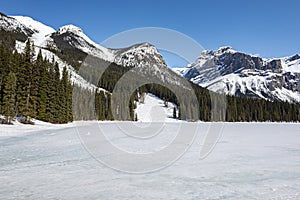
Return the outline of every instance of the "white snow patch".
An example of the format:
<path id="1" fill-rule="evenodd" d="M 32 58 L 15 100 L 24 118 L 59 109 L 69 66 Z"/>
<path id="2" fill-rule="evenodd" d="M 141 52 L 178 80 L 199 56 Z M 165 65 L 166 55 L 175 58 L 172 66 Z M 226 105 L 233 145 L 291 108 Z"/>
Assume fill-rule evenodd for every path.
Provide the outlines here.
<path id="1" fill-rule="evenodd" d="M 287 60 L 291 57 L 289 57 L 281 59 L 281 61 L 284 73 L 285 72 L 289 72 L 300 73 L 300 59 L 298 59 L 293 61 L 289 61 Z"/>

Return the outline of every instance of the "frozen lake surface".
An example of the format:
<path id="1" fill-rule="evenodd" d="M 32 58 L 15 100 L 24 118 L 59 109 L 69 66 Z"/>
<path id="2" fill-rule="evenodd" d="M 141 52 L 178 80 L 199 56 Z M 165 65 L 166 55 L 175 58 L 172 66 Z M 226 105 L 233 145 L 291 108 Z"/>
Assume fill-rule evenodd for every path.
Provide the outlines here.
<path id="1" fill-rule="evenodd" d="M 300 124 L 278 123 L 225 123 L 221 137 L 211 154 L 203 160 L 199 159 L 199 154 L 204 137 L 211 123 L 199 123 L 200 128 L 192 145 L 184 155 L 171 166 L 152 173 L 132 174 L 116 171 L 104 165 L 92 157 L 82 143 L 78 134 L 75 123 L 67 125 L 47 127 L 47 124 L 35 127 L 29 126 L 0 126 L 0 199 L 115 199 L 126 199 L 130 200 L 139 199 L 197 199 L 280 199 L 285 200 L 289 199 L 300 200 Z M 138 140 L 127 139 L 127 135 L 122 135 L 122 131 L 114 128 L 114 122 L 84 122 L 80 124 L 81 130 L 87 130 L 91 127 L 98 126 L 104 130 L 108 139 L 121 149 L 137 153 L 154 151 L 169 144 L 175 134 L 174 130 L 180 123 L 166 123 L 164 131 L 159 135 L 152 137 L 151 142 Z"/>

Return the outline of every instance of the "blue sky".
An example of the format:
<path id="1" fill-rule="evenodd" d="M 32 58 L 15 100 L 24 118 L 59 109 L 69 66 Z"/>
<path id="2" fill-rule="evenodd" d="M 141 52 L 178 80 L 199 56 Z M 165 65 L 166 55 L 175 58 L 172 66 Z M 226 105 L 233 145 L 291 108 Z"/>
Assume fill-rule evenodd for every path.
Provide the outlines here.
<path id="1" fill-rule="evenodd" d="M 60 1 L 14 0 L 7 1 L 5 0 L 0 2 L 1 12 L 10 15 L 22 15 L 29 16 L 46 24 L 56 29 L 65 24 L 74 24 L 82 28 L 90 38 L 99 43 L 111 36 L 120 32 L 135 28 L 148 27 L 160 27 L 172 29 L 183 33 L 193 38 L 206 49 L 216 49 L 221 46 L 229 45 L 235 49 L 246 53 L 257 54 L 266 58 L 288 56 L 293 54 L 300 53 L 300 19 L 299 15 L 300 1 L 296 0 L 254 0 L 250 1 L 234 0 L 223 0 L 191 1 L 150 0 L 152 1 L 133 0 L 85 1 L 64 0 Z M 183 63 L 174 60 L 173 65 L 180 65 Z"/>

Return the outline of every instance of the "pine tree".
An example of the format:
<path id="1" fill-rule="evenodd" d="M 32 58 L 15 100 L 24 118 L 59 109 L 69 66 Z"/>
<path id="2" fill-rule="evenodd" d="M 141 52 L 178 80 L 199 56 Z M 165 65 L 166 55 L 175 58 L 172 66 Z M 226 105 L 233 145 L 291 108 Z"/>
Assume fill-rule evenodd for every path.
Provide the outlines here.
<path id="1" fill-rule="evenodd" d="M 48 80 L 47 73 L 47 62 L 42 59 L 42 58 L 38 56 L 37 60 L 38 60 L 37 64 L 39 68 L 40 72 L 40 80 L 38 90 L 38 95 L 39 93 L 38 100 L 37 115 L 38 119 L 45 121 L 47 121 L 46 115 L 47 101 L 47 78 Z M 40 53 L 39 54 L 40 56 Z"/>
<path id="2" fill-rule="evenodd" d="M 1 43 L 0 45 L 0 113 L 4 112 L 3 111 L 2 106 L 4 92 L 3 92 L 5 84 L 6 78 L 9 72 L 9 65 L 10 55 L 7 49 Z"/>
<path id="3" fill-rule="evenodd" d="M 25 120 L 28 121 L 30 117 L 30 112 L 32 108 L 31 101 L 30 102 L 31 97 L 30 94 L 32 83 L 31 79 L 32 75 L 31 73 L 32 71 L 32 60 L 33 58 L 32 53 L 30 40 L 28 39 L 26 43 L 26 46 L 24 52 L 18 80 L 18 102 L 19 114 L 20 114 L 25 117 Z"/>
<path id="4" fill-rule="evenodd" d="M 5 111 L 4 114 L 6 117 L 9 124 L 10 124 L 12 119 L 15 114 L 15 107 L 16 97 L 15 99 L 16 93 L 17 78 L 16 75 L 14 73 L 10 72 L 7 78 L 7 79 L 4 90 L 4 96 L 3 100 L 4 110 Z"/>
<path id="5" fill-rule="evenodd" d="M 48 64 L 47 82 L 47 100 L 46 115 L 47 121 L 51 122 L 55 122 L 55 114 L 56 92 L 56 87 L 54 82 L 55 82 L 54 68 L 53 64 Z"/>

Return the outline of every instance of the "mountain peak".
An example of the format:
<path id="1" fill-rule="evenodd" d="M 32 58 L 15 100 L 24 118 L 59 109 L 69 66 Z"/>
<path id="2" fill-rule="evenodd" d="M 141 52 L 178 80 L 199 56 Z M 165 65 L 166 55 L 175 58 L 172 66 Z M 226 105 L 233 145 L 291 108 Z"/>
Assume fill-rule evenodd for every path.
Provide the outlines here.
<path id="1" fill-rule="evenodd" d="M 238 52 L 236 51 L 230 46 L 222 46 L 224 47 L 220 47 L 216 52 L 217 54 L 230 53 L 234 53 Z"/>
<path id="2" fill-rule="evenodd" d="M 293 62 L 291 61 L 299 60 L 300 59 L 300 55 L 298 54 L 296 54 L 290 57 L 288 57 L 287 61 Z"/>
<path id="3" fill-rule="evenodd" d="M 143 42 L 143 43 L 136 44 L 136 46 L 147 47 L 153 47 L 155 46 L 147 42 Z"/>
<path id="4" fill-rule="evenodd" d="M 228 51 L 232 50 L 234 49 L 230 46 L 223 46 L 219 48 L 218 51 L 223 51 L 221 52 Z"/>
<path id="5" fill-rule="evenodd" d="M 300 102 L 300 89 L 299 85 L 300 75 L 300 56 L 297 54 L 293 56 L 280 59 L 266 59 L 233 50 L 232 47 L 222 47 L 217 50 L 209 50 L 203 51 L 201 55 L 184 73 L 184 77 L 193 82 L 212 91 L 227 94 L 240 96 L 262 98 L 272 101 L 277 100 L 293 102 Z"/>
<path id="6" fill-rule="evenodd" d="M 74 33 L 78 35 L 81 35 L 83 32 L 81 28 L 71 24 L 67 25 L 66 25 L 59 28 L 58 33 L 61 34 L 68 32 L 70 32 Z"/>

